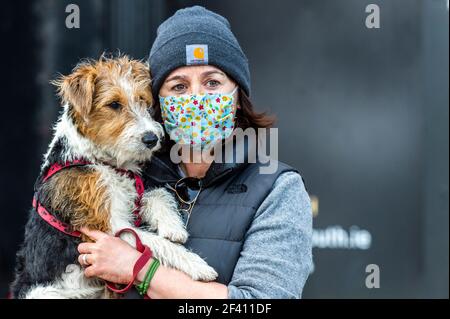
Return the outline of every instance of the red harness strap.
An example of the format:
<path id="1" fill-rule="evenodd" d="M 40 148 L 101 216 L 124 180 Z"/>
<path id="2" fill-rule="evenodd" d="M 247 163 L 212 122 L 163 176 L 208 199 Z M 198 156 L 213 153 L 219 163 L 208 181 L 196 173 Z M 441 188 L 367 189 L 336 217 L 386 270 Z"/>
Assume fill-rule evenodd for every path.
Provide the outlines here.
<path id="1" fill-rule="evenodd" d="M 114 236 L 119 237 L 122 232 L 130 232 L 136 237 L 136 249 L 142 254 L 135 264 L 133 270 L 133 279 L 128 285 L 123 288 L 118 288 L 115 284 L 107 282 L 106 284 L 109 289 L 117 293 L 123 293 L 127 291 L 132 287 L 137 276 L 140 271 L 152 257 L 152 252 L 148 246 L 142 244 L 140 239 L 134 230 L 126 228 L 117 232 Z M 61 232 L 74 237 L 81 237 L 81 233 L 78 231 L 74 231 L 70 225 L 59 220 L 46 209 L 38 200 L 36 193 L 33 199 L 33 206 L 42 219 L 50 225 Z M 141 177 L 137 173 L 115 168 L 116 171 L 123 174 L 127 174 L 129 178 L 134 178 L 137 195 L 135 202 L 135 208 L 133 211 L 135 218 L 134 224 L 136 227 L 140 227 L 142 221 L 140 213 L 142 197 L 144 193 L 144 185 Z M 52 164 L 43 177 L 42 183 L 46 182 L 49 178 L 58 172 L 68 167 L 88 165 L 93 164 L 84 160 L 75 160 L 73 161 L 68 161 L 63 164 L 56 163 Z M 146 295 L 144 298 L 149 299 Z"/>
<path id="2" fill-rule="evenodd" d="M 38 200 L 36 193 L 33 199 L 33 206 L 43 220 L 56 229 L 70 236 L 76 237 L 80 237 L 81 233 L 73 230 L 71 226 L 59 220 L 44 207 Z M 134 178 L 137 195 L 135 203 L 135 208 L 133 212 L 135 216 L 134 226 L 139 227 L 142 221 L 140 214 L 141 206 L 141 201 L 144 191 L 144 185 L 141 177 L 137 174 L 133 172 L 120 169 L 115 170 L 123 174 L 127 174 L 130 178 Z M 42 181 L 44 183 L 52 176 L 58 172 L 68 167 L 81 166 L 93 164 L 89 162 L 81 159 L 77 159 L 72 161 L 68 161 L 63 164 L 56 163 L 52 164 L 45 174 Z"/>
<path id="3" fill-rule="evenodd" d="M 45 182 L 52 176 L 58 172 L 65 168 L 77 166 L 82 166 L 91 164 L 90 162 L 80 159 L 76 159 L 72 161 L 68 161 L 63 164 L 57 163 L 53 163 L 48 170 L 47 170 L 43 179 L 43 182 Z"/>
<path id="4" fill-rule="evenodd" d="M 134 178 L 135 182 L 135 188 L 138 195 L 136 198 L 135 203 L 135 210 L 132 212 L 135 216 L 134 226 L 138 227 L 142 224 L 142 219 L 140 214 L 142 197 L 144 193 L 144 185 L 141 177 L 137 174 L 130 171 L 128 171 L 121 169 L 117 169 L 115 170 L 121 173 L 126 174 L 131 178 Z"/>
<path id="5" fill-rule="evenodd" d="M 77 237 L 77 238 L 81 237 L 81 233 L 78 231 L 74 231 L 70 225 L 59 220 L 49 213 L 46 208 L 41 205 L 37 200 L 36 197 L 33 197 L 33 206 L 42 219 L 48 223 L 50 225 L 61 232 L 66 234 L 70 236 Z"/>

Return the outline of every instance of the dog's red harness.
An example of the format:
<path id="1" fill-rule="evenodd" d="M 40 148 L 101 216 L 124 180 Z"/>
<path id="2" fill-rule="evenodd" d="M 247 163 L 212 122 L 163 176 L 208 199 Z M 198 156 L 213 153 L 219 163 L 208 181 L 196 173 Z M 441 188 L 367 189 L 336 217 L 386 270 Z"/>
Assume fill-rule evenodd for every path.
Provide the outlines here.
<path id="1" fill-rule="evenodd" d="M 129 232 L 133 234 L 136 239 L 136 249 L 142 254 L 135 264 L 133 270 L 133 279 L 128 285 L 123 288 L 118 288 L 114 283 L 106 282 L 108 289 L 109 289 L 117 293 L 126 293 L 132 286 L 137 276 L 140 271 L 152 257 L 152 252 L 149 247 L 143 244 L 135 231 L 129 228 L 125 228 L 117 232 L 114 236 L 119 237 L 124 232 Z M 38 200 L 37 191 L 33 198 L 33 206 L 41 218 L 54 228 L 67 235 L 79 238 L 81 235 L 80 231 L 73 230 L 72 226 L 59 220 L 44 207 Z M 137 195 L 135 203 L 135 208 L 133 212 L 135 216 L 134 226 L 138 227 L 141 225 L 142 219 L 140 214 L 141 206 L 141 200 L 144 193 L 144 185 L 141 177 L 136 173 L 122 169 L 115 168 L 116 171 L 122 174 L 127 174 L 129 178 L 134 178 Z M 56 163 L 52 164 L 45 174 L 42 180 L 42 183 L 46 182 L 49 178 L 58 172 L 66 168 L 77 166 L 91 165 L 92 163 L 81 159 L 68 161 L 63 164 Z M 145 295 L 146 300 L 150 298 Z"/>
<path id="2" fill-rule="evenodd" d="M 33 199 L 33 206 L 42 219 L 50 225 L 61 232 L 74 237 L 81 237 L 81 232 L 73 230 L 71 226 L 59 220 L 44 207 L 40 202 L 39 202 L 35 192 Z M 115 168 L 116 171 L 123 174 L 127 174 L 130 178 L 134 178 L 137 195 L 135 203 L 135 208 L 133 212 L 135 218 L 134 223 L 136 227 L 140 227 L 142 220 L 140 215 L 141 201 L 144 191 L 144 185 L 141 177 L 137 174 L 133 172 Z M 68 161 L 63 164 L 56 163 L 52 164 L 45 174 L 42 180 L 42 183 L 46 182 L 49 178 L 58 172 L 66 168 L 77 166 L 91 165 L 92 163 L 81 159 Z"/>

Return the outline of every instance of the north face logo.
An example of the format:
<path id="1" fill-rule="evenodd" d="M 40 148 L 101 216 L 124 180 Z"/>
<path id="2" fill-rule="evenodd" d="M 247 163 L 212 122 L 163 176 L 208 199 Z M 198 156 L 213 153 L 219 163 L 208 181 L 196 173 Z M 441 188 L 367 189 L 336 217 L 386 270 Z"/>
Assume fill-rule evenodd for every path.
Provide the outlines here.
<path id="1" fill-rule="evenodd" d="M 244 184 L 232 184 L 225 190 L 229 193 L 234 194 L 243 193 L 247 192 L 247 186 Z"/>

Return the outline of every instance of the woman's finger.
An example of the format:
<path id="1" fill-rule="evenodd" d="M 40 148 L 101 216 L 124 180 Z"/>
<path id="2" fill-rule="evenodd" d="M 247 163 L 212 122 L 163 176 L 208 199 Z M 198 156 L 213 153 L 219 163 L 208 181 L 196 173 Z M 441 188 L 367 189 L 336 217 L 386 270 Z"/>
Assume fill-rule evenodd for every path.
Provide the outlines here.
<path id="1" fill-rule="evenodd" d="M 96 275 L 95 268 L 92 266 L 88 266 L 90 267 L 87 267 L 84 271 L 85 276 L 89 278 L 91 277 L 95 277 Z"/>
<path id="2" fill-rule="evenodd" d="M 80 229 L 81 232 L 86 235 L 92 239 L 96 241 L 107 236 L 109 236 L 105 233 L 97 230 L 91 230 L 85 227 L 84 227 Z"/>
<path id="3" fill-rule="evenodd" d="M 96 244 L 94 243 L 80 243 L 77 248 L 79 253 L 82 254 L 88 254 L 92 253 Z"/>
<path id="4" fill-rule="evenodd" d="M 91 254 L 81 254 L 78 256 L 78 260 L 79 264 L 85 267 L 92 265 L 94 262 L 93 257 L 95 257 Z"/>

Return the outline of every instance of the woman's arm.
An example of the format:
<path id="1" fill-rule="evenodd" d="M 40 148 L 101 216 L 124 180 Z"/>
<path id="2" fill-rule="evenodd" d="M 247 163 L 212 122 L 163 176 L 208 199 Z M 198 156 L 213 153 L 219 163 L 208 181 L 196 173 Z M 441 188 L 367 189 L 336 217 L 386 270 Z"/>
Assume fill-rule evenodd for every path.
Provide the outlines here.
<path id="1" fill-rule="evenodd" d="M 300 298 L 305 283 L 312 269 L 312 213 L 310 199 L 300 175 L 293 172 L 287 172 L 280 175 L 275 182 L 272 190 L 259 207 L 246 236 L 241 254 L 234 271 L 231 281 L 228 286 L 228 299 L 274 298 Z"/>
<path id="2" fill-rule="evenodd" d="M 260 206 L 247 233 L 242 252 L 234 271 L 232 279 L 228 286 L 213 282 L 206 283 L 192 280 L 189 276 L 180 271 L 160 266 L 152 279 L 148 293 L 151 298 L 222 298 L 239 299 L 262 298 L 301 298 L 303 287 L 312 268 L 312 216 L 310 200 L 299 173 L 283 173 L 277 180 L 271 192 Z M 126 284 L 132 279 L 132 267 L 141 254 L 121 239 L 96 231 L 82 231 L 97 242 L 93 243 L 81 243 L 78 248 L 80 254 L 89 254 L 88 262 L 92 265 L 84 270 L 87 277 L 98 277 L 112 282 Z M 138 280 L 143 279 L 148 266 L 139 273 Z"/>
<path id="3" fill-rule="evenodd" d="M 201 299 L 226 299 L 228 293 L 227 286 L 216 282 L 202 282 L 193 280 L 186 274 L 180 271 L 162 266 L 160 266 L 151 281 L 150 288 L 147 293 L 150 298 L 155 299 L 167 299 L 165 298 L 180 299 L 192 298 Z M 145 271 L 143 269 L 137 277 L 138 281 L 142 281 L 145 275 Z M 149 262 L 144 269 L 148 269 L 150 262 Z"/>
<path id="4" fill-rule="evenodd" d="M 87 277 L 98 277 L 105 280 L 120 284 L 128 284 L 132 279 L 132 273 L 134 264 L 139 258 L 141 254 L 135 249 L 127 243 L 119 238 L 114 237 L 102 232 L 83 229 L 82 232 L 94 240 L 94 243 L 81 243 L 78 247 L 78 251 L 82 254 L 88 254 L 87 262 L 91 265 L 84 270 Z M 151 281 L 148 293 L 149 297 L 153 299 L 163 298 L 178 299 L 182 299 L 195 298 L 199 299 L 206 298 L 211 298 L 226 299 L 228 293 L 227 286 L 214 282 L 202 282 L 193 280 L 183 272 L 160 265 Z M 152 260 L 150 260 L 137 276 L 137 281 L 142 281 L 149 266 Z M 83 262 L 80 254 L 79 259 L 80 265 Z"/>

